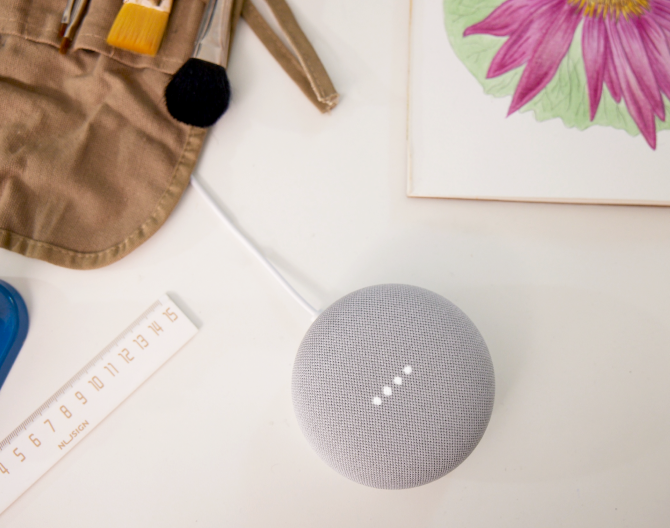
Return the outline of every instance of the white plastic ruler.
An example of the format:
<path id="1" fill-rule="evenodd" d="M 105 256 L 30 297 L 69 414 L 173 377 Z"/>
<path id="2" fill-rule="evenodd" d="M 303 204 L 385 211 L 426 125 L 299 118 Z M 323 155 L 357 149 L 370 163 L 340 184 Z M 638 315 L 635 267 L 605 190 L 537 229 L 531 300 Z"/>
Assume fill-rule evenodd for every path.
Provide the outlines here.
<path id="1" fill-rule="evenodd" d="M 0 442 L 0 514 L 54 465 L 78 444 L 95 427 L 196 334 L 197 328 L 166 294 L 156 302 L 116 339 L 96 356 L 6 438 Z"/>

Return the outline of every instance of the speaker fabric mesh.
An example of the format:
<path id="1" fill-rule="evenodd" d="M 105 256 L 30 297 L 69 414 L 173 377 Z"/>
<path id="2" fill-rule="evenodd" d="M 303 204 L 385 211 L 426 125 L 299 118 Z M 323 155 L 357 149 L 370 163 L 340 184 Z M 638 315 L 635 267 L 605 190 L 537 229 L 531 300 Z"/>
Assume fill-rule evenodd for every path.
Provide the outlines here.
<path id="1" fill-rule="evenodd" d="M 349 294 L 326 309 L 310 327 L 300 346 L 293 369 L 292 392 L 294 407 L 299 424 L 310 445 L 327 464 L 353 481 L 376 488 L 401 489 L 422 485 L 441 477 L 459 465 L 474 449 L 483 435 L 491 415 L 495 391 L 493 365 L 483 338 L 468 317 L 448 300 L 430 291 L 412 286 L 391 284 L 368 287 Z"/>

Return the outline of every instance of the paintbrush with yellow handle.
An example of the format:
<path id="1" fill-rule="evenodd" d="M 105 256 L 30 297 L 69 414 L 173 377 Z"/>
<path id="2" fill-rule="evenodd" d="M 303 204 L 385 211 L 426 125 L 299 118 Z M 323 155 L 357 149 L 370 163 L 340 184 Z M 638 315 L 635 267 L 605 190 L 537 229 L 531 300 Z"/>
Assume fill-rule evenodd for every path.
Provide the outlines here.
<path id="1" fill-rule="evenodd" d="M 167 26 L 169 16 L 172 6 L 172 0 L 125 0 L 114 22 L 107 38 L 107 43 L 112 46 L 141 54 L 153 56 L 157 53 Z"/>

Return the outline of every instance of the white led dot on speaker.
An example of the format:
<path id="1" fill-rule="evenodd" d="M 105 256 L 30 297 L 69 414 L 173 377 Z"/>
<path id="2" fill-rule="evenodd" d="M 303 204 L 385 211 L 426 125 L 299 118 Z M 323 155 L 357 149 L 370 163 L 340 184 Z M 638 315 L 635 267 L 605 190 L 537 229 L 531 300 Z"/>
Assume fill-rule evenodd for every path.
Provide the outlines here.
<path id="1" fill-rule="evenodd" d="M 392 395 L 392 391 L 391 387 L 387 386 L 384 386 L 383 391 L 384 395 L 386 396 L 390 396 Z"/>
<path id="2" fill-rule="evenodd" d="M 373 398 L 373 404 L 377 405 L 381 405 L 382 403 L 382 399 L 379 397 L 377 396 Z"/>
<path id="3" fill-rule="evenodd" d="M 408 375 L 412 373 L 412 367 L 410 366 L 406 366 L 403 368 L 403 372 Z"/>
<path id="4" fill-rule="evenodd" d="M 402 378 L 398 376 L 394 378 L 393 382 L 397 385 L 401 385 L 402 383 Z"/>

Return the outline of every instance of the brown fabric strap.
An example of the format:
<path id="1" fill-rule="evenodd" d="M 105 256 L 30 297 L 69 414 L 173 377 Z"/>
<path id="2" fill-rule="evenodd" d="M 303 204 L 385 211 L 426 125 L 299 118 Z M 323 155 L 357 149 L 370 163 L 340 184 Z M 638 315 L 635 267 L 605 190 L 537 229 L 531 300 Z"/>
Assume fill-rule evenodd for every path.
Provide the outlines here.
<path id="1" fill-rule="evenodd" d="M 327 112 L 333 109 L 339 101 L 339 97 L 325 69 L 318 56 L 299 26 L 289 7 L 284 0 L 266 0 L 267 3 L 294 50 L 297 57 L 289 50 L 271 28 L 250 0 L 244 0 L 242 11 L 242 16 L 261 41 L 286 72 L 315 106 L 322 112 Z"/>
<path id="2" fill-rule="evenodd" d="M 267 3 L 294 50 L 306 74 L 319 101 L 329 104 L 337 104 L 338 95 L 322 63 L 313 47 L 302 30 L 285 0 L 266 0 Z"/>

